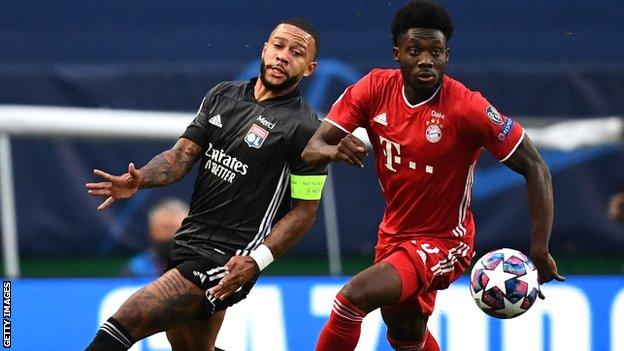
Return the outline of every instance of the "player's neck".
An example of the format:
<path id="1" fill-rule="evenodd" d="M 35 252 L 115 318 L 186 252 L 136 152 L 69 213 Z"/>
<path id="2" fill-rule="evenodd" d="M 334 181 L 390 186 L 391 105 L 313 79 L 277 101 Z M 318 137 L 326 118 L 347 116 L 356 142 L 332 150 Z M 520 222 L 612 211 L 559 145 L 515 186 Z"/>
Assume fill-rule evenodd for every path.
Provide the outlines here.
<path id="1" fill-rule="evenodd" d="M 439 88 L 442 83 L 440 80 L 440 83 L 431 89 L 416 89 L 412 88 L 409 84 L 404 84 L 404 89 L 405 97 L 411 105 L 416 105 L 421 103 L 432 98 L 434 94 L 438 91 Z"/>
<path id="2" fill-rule="evenodd" d="M 254 88 L 254 98 L 258 101 L 262 101 L 279 97 L 286 95 L 290 93 L 297 88 L 297 84 L 292 86 L 278 91 L 268 89 L 262 82 L 261 79 L 257 79 Z"/>

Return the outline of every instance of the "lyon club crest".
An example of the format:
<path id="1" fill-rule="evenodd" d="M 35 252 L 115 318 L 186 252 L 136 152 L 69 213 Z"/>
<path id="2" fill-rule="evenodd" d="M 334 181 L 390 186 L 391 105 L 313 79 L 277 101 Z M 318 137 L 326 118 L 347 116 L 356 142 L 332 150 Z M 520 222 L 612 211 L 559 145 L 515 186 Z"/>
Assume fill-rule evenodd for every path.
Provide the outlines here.
<path id="1" fill-rule="evenodd" d="M 432 118 L 426 122 L 427 128 L 425 134 L 427 140 L 431 143 L 436 143 L 440 141 L 442 137 L 442 130 L 443 126 L 440 120 Z"/>
<path id="2" fill-rule="evenodd" d="M 251 147 L 259 149 L 262 145 L 268 136 L 269 132 L 255 124 L 253 124 L 245 137 L 245 142 Z"/>

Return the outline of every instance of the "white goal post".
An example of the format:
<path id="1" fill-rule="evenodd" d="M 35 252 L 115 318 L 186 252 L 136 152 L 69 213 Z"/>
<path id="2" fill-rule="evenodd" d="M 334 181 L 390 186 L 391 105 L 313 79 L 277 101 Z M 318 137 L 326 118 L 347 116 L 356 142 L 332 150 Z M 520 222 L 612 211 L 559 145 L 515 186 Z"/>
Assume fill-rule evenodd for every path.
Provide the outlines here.
<path id="1" fill-rule="evenodd" d="M 51 138 L 81 138 L 122 139 L 135 141 L 148 140 L 174 140 L 182 133 L 193 117 L 192 113 L 157 112 L 99 109 L 32 106 L 0 105 L 0 193 L 4 266 L 6 277 L 15 278 L 20 276 L 18 244 L 10 137 L 15 136 L 37 136 Z M 543 127 L 526 129 L 533 140 L 540 147 L 569 151 L 580 147 L 619 142 L 624 130 L 624 124 L 621 117 L 607 117 L 605 118 L 579 119 L 566 120 Z M 335 276 L 341 274 L 341 262 L 335 199 L 331 175 L 324 190 L 323 205 L 330 273 Z M 353 133 L 370 145 L 365 132 L 359 130 Z"/>

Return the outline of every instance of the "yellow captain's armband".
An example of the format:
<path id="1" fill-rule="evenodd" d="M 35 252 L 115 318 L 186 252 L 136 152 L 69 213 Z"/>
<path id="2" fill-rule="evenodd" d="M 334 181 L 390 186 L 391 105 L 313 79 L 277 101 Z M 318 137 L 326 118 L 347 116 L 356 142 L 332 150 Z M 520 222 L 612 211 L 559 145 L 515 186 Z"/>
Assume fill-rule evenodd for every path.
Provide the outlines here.
<path id="1" fill-rule="evenodd" d="M 291 192 L 291 196 L 293 199 L 310 200 L 320 200 L 323 188 L 327 175 L 296 175 L 290 174 Z"/>

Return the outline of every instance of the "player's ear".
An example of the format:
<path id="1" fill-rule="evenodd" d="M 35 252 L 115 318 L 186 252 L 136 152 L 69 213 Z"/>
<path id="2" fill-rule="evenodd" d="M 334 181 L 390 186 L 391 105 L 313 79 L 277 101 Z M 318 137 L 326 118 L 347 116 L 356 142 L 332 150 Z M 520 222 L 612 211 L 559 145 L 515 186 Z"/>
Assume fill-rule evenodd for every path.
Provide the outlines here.
<path id="1" fill-rule="evenodd" d="M 312 61 L 307 65 L 306 70 L 305 70 L 303 75 L 304 77 L 308 77 L 313 74 L 316 68 L 317 64 L 317 62 L 316 61 Z"/>
<path id="2" fill-rule="evenodd" d="M 446 48 L 446 60 L 444 61 L 449 61 L 450 57 L 450 50 L 451 50 L 450 48 Z"/>
<path id="3" fill-rule="evenodd" d="M 394 60 L 397 62 L 399 62 L 398 54 L 399 52 L 399 48 L 395 46 L 394 48 L 393 46 L 393 50 Z"/>

